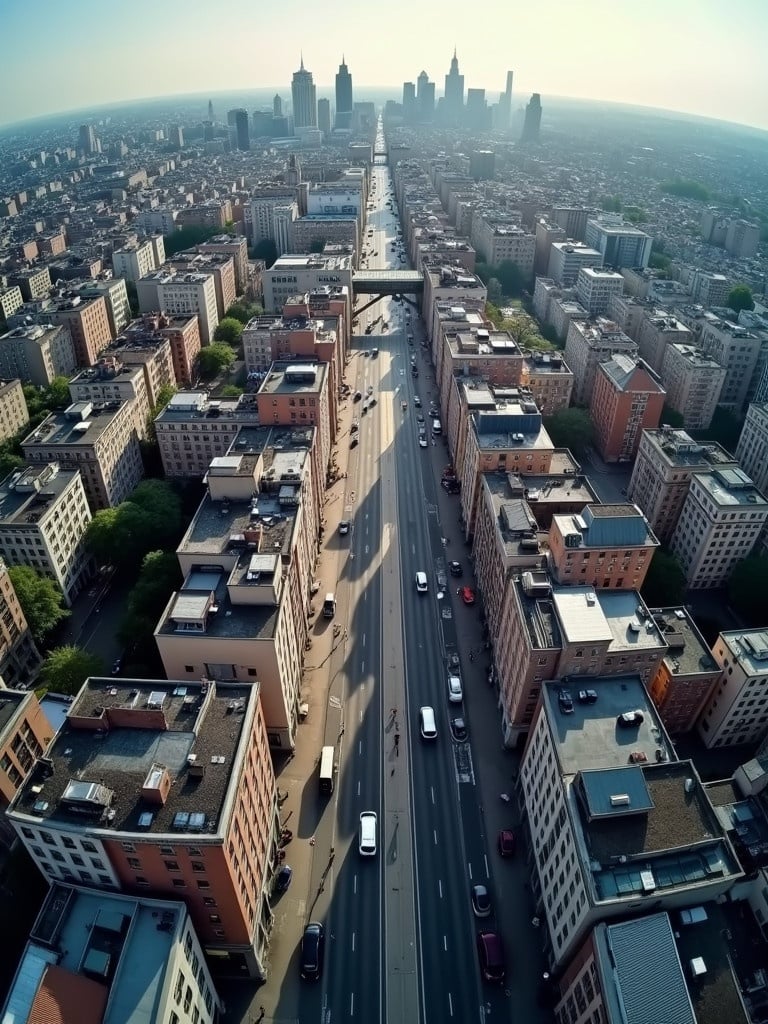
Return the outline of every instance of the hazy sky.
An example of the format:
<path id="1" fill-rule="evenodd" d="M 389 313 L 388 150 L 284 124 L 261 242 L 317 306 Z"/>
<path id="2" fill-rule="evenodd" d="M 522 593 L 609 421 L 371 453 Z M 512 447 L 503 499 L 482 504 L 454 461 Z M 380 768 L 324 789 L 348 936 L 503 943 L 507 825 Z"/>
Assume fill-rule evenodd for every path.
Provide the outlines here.
<path id="1" fill-rule="evenodd" d="M 174 94 L 277 88 L 286 97 L 303 49 L 305 66 L 313 72 L 319 97 L 331 82 L 344 52 L 356 86 L 398 86 L 424 68 L 441 93 L 455 43 L 466 86 L 485 87 L 495 100 L 508 68 L 515 71 L 515 92 L 520 100 L 535 91 L 546 94 L 616 101 L 690 112 L 768 128 L 768 0 L 515 0 L 384 0 L 257 0 L 133 0 L 121 5 L 97 0 L 37 0 L 0 0 L 3 52 L 0 68 L 0 125 L 45 114 L 120 101 Z"/>

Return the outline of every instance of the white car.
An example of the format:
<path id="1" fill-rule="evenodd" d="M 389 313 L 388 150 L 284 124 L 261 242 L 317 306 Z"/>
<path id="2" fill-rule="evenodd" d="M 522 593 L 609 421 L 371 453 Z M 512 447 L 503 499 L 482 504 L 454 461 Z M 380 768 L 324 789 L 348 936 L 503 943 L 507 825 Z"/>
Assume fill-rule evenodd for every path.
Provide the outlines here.
<path id="1" fill-rule="evenodd" d="M 463 691 L 460 677 L 453 675 L 449 675 L 448 680 L 448 694 L 449 702 L 454 703 L 461 703 L 463 699 Z"/>
<path id="2" fill-rule="evenodd" d="M 428 443 L 427 439 L 425 435 L 421 434 L 419 437 L 419 447 L 424 448 L 428 448 Z"/>
<path id="3" fill-rule="evenodd" d="M 420 571 L 415 574 L 416 589 L 420 593 L 424 593 L 428 592 L 428 584 L 426 572 Z"/>
<path id="4" fill-rule="evenodd" d="M 359 852 L 361 856 L 375 856 L 377 848 L 377 814 L 373 811 L 360 812 L 359 819 Z"/>
<path id="5" fill-rule="evenodd" d="M 349 533 L 351 524 L 349 520 L 340 520 L 338 529 L 340 535 L 345 535 Z"/>

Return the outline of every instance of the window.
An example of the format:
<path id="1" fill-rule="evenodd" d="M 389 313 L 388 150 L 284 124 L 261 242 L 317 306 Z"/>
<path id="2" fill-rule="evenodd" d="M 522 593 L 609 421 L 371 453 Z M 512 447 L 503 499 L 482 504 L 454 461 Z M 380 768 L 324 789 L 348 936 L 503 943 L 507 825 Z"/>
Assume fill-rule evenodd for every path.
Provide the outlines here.
<path id="1" fill-rule="evenodd" d="M 164 865 L 167 871 L 179 871 L 180 869 L 178 861 L 174 860 L 164 860 Z"/>
<path id="2" fill-rule="evenodd" d="M 142 865 L 140 859 L 136 858 L 129 857 L 127 858 L 128 866 L 132 869 L 136 870 L 140 870 Z"/>
<path id="3" fill-rule="evenodd" d="M 192 870 L 195 872 L 205 872 L 205 863 L 198 861 L 192 861 Z"/>
<path id="4" fill-rule="evenodd" d="M 171 846 L 160 846 L 160 853 L 164 856 L 175 857 L 175 849 Z"/>
<path id="5" fill-rule="evenodd" d="M 213 913 L 215 914 L 209 914 L 209 922 L 218 924 L 221 923 L 220 915 Z"/>
<path id="6" fill-rule="evenodd" d="M 196 886 L 200 890 L 206 890 L 210 888 L 210 882 L 203 880 L 197 880 Z"/>
<path id="7" fill-rule="evenodd" d="M 209 907 L 214 907 L 217 905 L 215 899 L 211 897 L 204 897 L 203 902 L 204 906 Z"/>

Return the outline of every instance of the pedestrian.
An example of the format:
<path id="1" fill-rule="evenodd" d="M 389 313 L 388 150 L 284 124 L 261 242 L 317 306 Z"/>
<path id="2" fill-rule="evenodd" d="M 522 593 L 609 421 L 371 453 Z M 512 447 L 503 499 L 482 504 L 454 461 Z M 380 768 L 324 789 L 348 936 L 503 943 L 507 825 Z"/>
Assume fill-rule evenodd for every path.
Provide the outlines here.
<path id="1" fill-rule="evenodd" d="M 259 1011 L 259 1015 L 256 1021 L 256 1024 L 260 1024 L 264 1017 L 266 1012 L 264 1007 L 260 1005 Z"/>

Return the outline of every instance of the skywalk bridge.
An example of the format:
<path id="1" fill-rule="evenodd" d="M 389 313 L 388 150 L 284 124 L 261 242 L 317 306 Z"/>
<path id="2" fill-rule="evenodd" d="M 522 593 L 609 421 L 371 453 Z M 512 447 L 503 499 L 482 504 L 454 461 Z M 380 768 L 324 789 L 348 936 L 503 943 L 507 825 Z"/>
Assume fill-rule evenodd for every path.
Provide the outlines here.
<path id="1" fill-rule="evenodd" d="M 363 295 L 369 295 L 373 297 L 361 307 L 356 310 L 357 315 L 372 305 L 382 297 L 400 295 L 412 305 L 417 305 L 407 296 L 416 295 L 420 296 L 423 292 L 424 284 L 423 272 L 415 270 L 365 269 L 353 272 L 352 282 L 354 296 Z"/>

